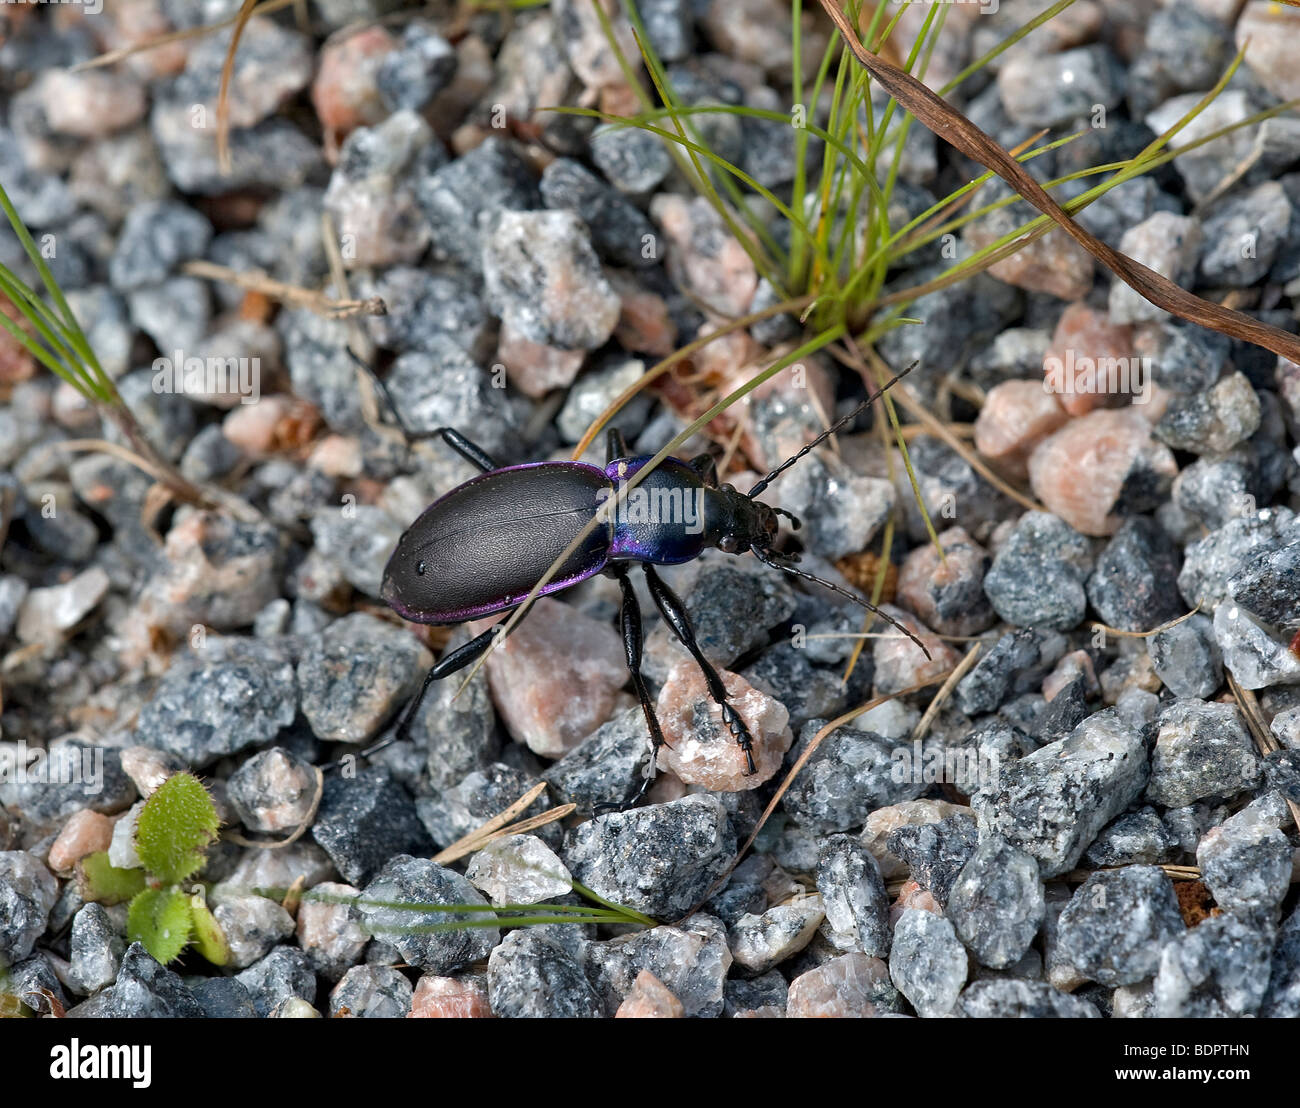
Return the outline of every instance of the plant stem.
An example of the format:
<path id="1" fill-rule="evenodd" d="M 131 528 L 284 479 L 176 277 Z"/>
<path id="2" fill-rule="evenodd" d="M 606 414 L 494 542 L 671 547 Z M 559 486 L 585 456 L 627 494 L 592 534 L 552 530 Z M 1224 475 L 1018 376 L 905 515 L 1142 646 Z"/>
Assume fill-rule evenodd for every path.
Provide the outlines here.
<path id="1" fill-rule="evenodd" d="M 150 464 L 156 470 L 162 484 L 180 500 L 195 507 L 208 508 L 217 507 L 216 503 L 195 484 L 184 477 L 169 460 L 160 454 L 149 439 L 128 406 L 116 395 L 113 402 L 100 404 L 101 412 L 113 422 L 127 439 L 133 450 Z"/>

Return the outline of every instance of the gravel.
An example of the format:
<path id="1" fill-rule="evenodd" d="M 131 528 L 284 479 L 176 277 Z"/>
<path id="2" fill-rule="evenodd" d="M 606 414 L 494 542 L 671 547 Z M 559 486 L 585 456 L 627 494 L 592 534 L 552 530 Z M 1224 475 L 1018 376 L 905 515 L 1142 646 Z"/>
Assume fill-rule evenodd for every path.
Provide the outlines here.
<path id="1" fill-rule="evenodd" d="M 1185 930 L 1172 883 L 1156 866 L 1130 865 L 1118 870 L 1094 873 L 1075 891 L 1058 922 L 1058 956 L 1084 977 L 1110 987 L 1135 984 L 1151 977 L 1158 968 L 1162 949 Z"/>
<path id="2" fill-rule="evenodd" d="M 737 841 L 725 808 L 714 796 L 697 794 L 664 804 L 598 817 L 567 834 L 562 857 L 576 879 L 599 895 L 655 917 L 672 919 L 687 912 L 708 890 L 730 863 Z"/>
<path id="3" fill-rule="evenodd" d="M 281 10 L 248 21 L 228 80 L 229 167 L 214 142 L 229 32 L 188 35 L 92 69 L 97 53 L 236 16 L 235 0 L 157 0 L 88 17 L 19 5 L 0 34 L 0 157 L 5 187 L 135 423 L 93 404 L 0 328 L 0 1007 L 81 1017 L 1096 1018 L 1296 1016 L 1300 1011 L 1300 922 L 1294 889 L 1300 774 L 1300 371 L 1291 359 L 1171 315 L 1135 292 L 1058 230 L 956 283 L 948 271 L 1035 213 L 998 181 L 981 202 L 1011 201 L 848 282 L 877 235 L 871 189 L 820 189 L 829 100 L 800 105 L 782 0 L 639 0 L 644 36 L 696 139 L 745 173 L 702 195 L 691 149 L 619 120 L 641 109 L 593 4 L 564 0 L 515 12 L 403 11 L 397 0 L 318 0 L 306 25 Z M 1195 109 L 1244 46 L 1233 80 L 1170 141 L 1170 161 L 1078 210 L 1081 226 L 1194 294 L 1295 334 L 1300 281 L 1300 129 L 1292 111 L 1192 144 L 1300 95 L 1290 43 L 1300 15 L 1262 0 L 1074 5 L 995 58 L 951 100 L 1003 145 L 1040 144 L 1026 170 L 1076 201 L 1097 164 L 1123 164 Z M 774 480 L 761 500 L 783 510 L 778 547 L 808 572 L 855 590 L 920 636 L 930 656 L 832 591 L 719 549 L 711 515 L 703 555 L 661 568 L 757 744 L 750 775 L 695 663 L 634 571 L 644 637 L 640 670 L 669 742 L 657 758 L 625 659 L 618 582 L 603 574 L 545 597 L 484 665 L 433 683 L 401 742 L 395 728 L 429 668 L 488 626 L 432 627 L 399 619 L 382 600 L 385 567 L 412 520 L 478 471 L 436 432 L 454 427 L 503 465 L 568 461 L 598 421 L 581 461 L 605 466 L 604 426 L 621 430 L 633 457 L 657 451 L 738 388 L 749 392 L 671 448 L 684 461 L 707 450 L 724 488 L 746 490 L 866 395 L 841 346 L 800 350 L 841 311 L 836 297 L 800 298 L 842 261 L 841 287 L 878 329 L 871 347 L 895 373 L 918 359 L 890 416 L 877 404 Z M 191 950 L 166 967 L 129 939 L 128 905 L 86 901 L 87 855 L 139 865 L 135 833 L 146 798 L 181 769 L 201 774 L 224 826 L 197 877 L 232 953 L 221 969 Z M 916 123 L 877 160 L 891 235 L 982 170 Z M 956 6 L 923 51 L 928 85 L 942 87 L 1023 23 L 1007 4 L 996 12 Z M 505 906 L 589 907 L 588 890 L 651 921 L 517 925 Z M 831 231 L 828 258 L 791 258 L 790 204 L 804 147 L 805 223 Z M 521 504 L 509 519 L 520 558 L 542 525 L 569 536 L 585 516 Z M 247 369 L 240 389 L 158 376 L 158 358 Z M 625 60 L 645 69 L 624 6 L 601 0 Z M 3 234 L 0 262 L 33 288 L 44 284 L 16 236 Z M 823 58 L 828 26 L 805 10 L 803 81 Z M 921 9 L 903 11 L 892 34 L 903 57 L 923 30 Z M 459 574 L 486 594 L 469 521 Z M 883 123 L 887 97 L 877 92 L 856 123 Z M 839 252 L 851 205 L 860 240 Z"/>

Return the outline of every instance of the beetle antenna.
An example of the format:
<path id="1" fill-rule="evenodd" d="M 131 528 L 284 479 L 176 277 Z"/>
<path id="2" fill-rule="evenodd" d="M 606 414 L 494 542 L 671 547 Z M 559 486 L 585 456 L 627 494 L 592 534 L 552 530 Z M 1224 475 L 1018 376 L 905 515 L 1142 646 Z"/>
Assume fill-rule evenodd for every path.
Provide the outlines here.
<path id="1" fill-rule="evenodd" d="M 930 652 L 918 637 L 895 619 L 868 601 L 831 582 L 799 569 L 789 563 L 773 557 L 770 552 L 754 544 L 750 549 L 760 561 L 770 567 L 800 579 L 818 584 L 850 600 L 876 615 L 912 640 L 922 651 L 928 659 L 932 659 Z"/>
<path id="2" fill-rule="evenodd" d="M 912 363 L 892 378 L 880 389 L 871 395 L 846 415 L 837 420 L 795 454 L 770 471 L 752 487 L 747 495 L 752 498 L 760 495 L 767 486 L 781 474 L 823 443 L 826 439 L 850 424 L 862 412 L 878 399 L 890 388 L 919 364 L 919 360 Z"/>
<path id="3" fill-rule="evenodd" d="M 346 352 L 358 367 L 363 371 L 382 398 L 408 446 L 419 437 L 407 425 L 385 382 L 377 375 L 372 367 L 352 350 L 350 346 L 345 346 Z"/>

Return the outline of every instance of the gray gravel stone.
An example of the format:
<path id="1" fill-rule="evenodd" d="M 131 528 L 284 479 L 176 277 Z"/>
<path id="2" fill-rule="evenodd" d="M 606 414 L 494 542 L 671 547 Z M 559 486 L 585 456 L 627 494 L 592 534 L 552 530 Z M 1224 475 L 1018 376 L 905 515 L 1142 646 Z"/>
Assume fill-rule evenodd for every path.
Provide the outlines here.
<path id="1" fill-rule="evenodd" d="M 828 924 L 837 935 L 843 935 L 847 944 L 843 949 L 853 949 L 874 957 L 887 957 L 891 938 L 889 923 L 889 898 L 875 858 L 859 840 L 847 835 L 832 835 L 822 841 L 816 875 L 817 888 L 821 894 Z"/>
<path id="2" fill-rule="evenodd" d="M 1253 284 L 1268 273 L 1281 247 L 1286 240 L 1293 215 L 1291 206 L 1281 182 L 1269 181 L 1251 189 L 1230 194 L 1214 205 L 1204 222 L 1204 242 L 1200 262 L 1201 275 L 1207 284 L 1214 286 L 1246 287 Z"/>
<path id="3" fill-rule="evenodd" d="M 1300 527 L 1294 514 L 1286 507 L 1264 509 L 1232 519 L 1202 539 L 1188 545 L 1184 552 L 1184 565 L 1178 576 L 1179 589 L 1189 608 L 1199 605 L 1208 614 L 1228 599 L 1230 583 L 1263 549 L 1282 546 L 1300 537 Z"/>
<path id="4" fill-rule="evenodd" d="M 560 157 L 547 166 L 541 177 L 540 192 L 547 209 L 570 211 L 577 215 L 589 230 L 592 244 L 600 255 L 612 264 L 633 268 L 643 268 L 656 264 L 656 253 L 643 249 L 647 236 L 654 237 L 654 228 L 648 218 L 616 189 L 572 159 Z"/>
<path id="5" fill-rule="evenodd" d="M 288 997 L 297 997 L 311 1004 L 315 1004 L 317 989 L 315 973 L 307 954 L 296 946 L 277 946 L 264 957 L 234 977 L 248 992 L 257 1016 L 264 1018 Z"/>
<path id="6" fill-rule="evenodd" d="M 962 1014 L 969 1018 L 1100 1018 L 1101 1014 L 1094 1005 L 1083 999 L 1060 991 L 1043 982 L 1014 979 L 991 979 L 975 981 L 962 993 L 959 1004 Z"/>
<path id="7" fill-rule="evenodd" d="M 445 848 L 476 829 L 519 799 L 537 784 L 537 779 L 528 772 L 503 763 L 491 763 L 483 769 L 473 771 L 452 787 L 444 787 L 432 796 L 420 796 L 417 802 L 419 817 L 437 845 Z M 539 829 L 538 835 L 552 847 L 557 846 L 560 838 L 559 824 L 552 824 Z M 538 815 L 552 806 L 544 794 L 520 815 L 521 819 Z"/>
<path id="8" fill-rule="evenodd" d="M 1076 891 L 1058 921 L 1058 952 L 1061 960 L 1086 977 L 1109 987 L 1135 984 L 1152 976 L 1158 968 L 1162 947 L 1183 933 L 1184 925 L 1172 883 L 1160 867 L 1139 865 L 1094 873 Z"/>
<path id="9" fill-rule="evenodd" d="M 457 70 L 457 55 L 451 44 L 424 21 L 412 21 L 403 29 L 400 49 L 384 56 L 375 74 L 375 83 L 386 103 L 394 110 L 404 109 L 421 110 L 451 82 Z"/>
<path id="10" fill-rule="evenodd" d="M 783 1014 L 787 1005 L 788 985 L 781 972 L 774 970 L 750 980 L 729 977 L 724 986 L 724 1017 L 733 1017 L 740 1012 L 745 1012 L 760 1008 L 773 1008 Z"/>
<path id="11" fill-rule="evenodd" d="M 432 248 L 435 257 L 455 259 L 477 274 L 482 269 L 483 218 L 504 210 L 524 210 L 540 207 L 535 174 L 507 141 L 490 136 L 482 144 L 420 181 L 417 186 L 417 198 L 432 231 Z"/>
<path id="12" fill-rule="evenodd" d="M 388 904 L 439 905 L 486 905 L 486 901 L 466 878 L 431 861 L 402 854 L 391 858 L 364 890 L 359 906 L 367 931 L 398 949 L 405 962 L 427 973 L 445 974 L 486 957 L 501 938 L 497 927 L 478 927 L 444 931 L 426 930 L 432 919 L 428 910 L 405 910 L 399 907 L 379 906 L 379 901 Z M 435 924 L 494 919 L 493 912 L 437 912 Z"/>
<path id="13" fill-rule="evenodd" d="M 1283 899 L 1290 889 L 1294 850 L 1281 827 L 1290 823 L 1289 814 L 1278 793 L 1269 793 L 1207 832 L 1197 847 L 1196 856 L 1203 880 L 1222 909 L 1260 921 L 1272 922 Z"/>
<path id="14" fill-rule="evenodd" d="M 1037 861 L 1023 851 L 993 837 L 982 842 L 958 874 L 947 899 L 947 914 L 961 939 L 979 962 L 993 969 L 1012 967 L 1027 952 L 1045 916 L 1045 901 Z"/>
<path id="15" fill-rule="evenodd" d="M 1289 642 L 1276 636 L 1242 607 L 1230 602 L 1221 604 L 1215 611 L 1214 628 L 1216 639 L 1223 655 L 1224 664 L 1243 688 L 1253 690 L 1281 684 L 1300 684 L 1300 659 L 1289 647 Z"/>
<path id="16" fill-rule="evenodd" d="M 324 795 L 311 833 L 347 881 L 355 885 L 363 883 L 395 854 L 432 854 L 432 844 L 406 791 L 396 783 L 387 768 L 373 767 L 350 777 L 339 774 L 327 775 Z"/>
<path id="17" fill-rule="evenodd" d="M 1254 1015 L 1260 1007 L 1269 984 L 1272 935 L 1242 921 L 1237 916 L 1227 913 L 1204 921 L 1164 947 L 1154 983 L 1154 1014 L 1161 1018 L 1228 1018 Z"/>
<path id="18" fill-rule="evenodd" d="M 134 797 L 134 787 L 123 771 L 119 752 L 110 748 L 89 745 L 72 739 L 54 741 L 37 761 L 37 751 L 29 749 L 26 780 L 10 770 L 4 774 L 10 780 L 0 780 L 0 805 L 10 806 L 34 827 L 53 827 L 86 806 L 104 814 L 114 814 L 128 808 Z M 0 764 L 16 769 L 20 760 L 18 748 L 0 746 Z"/>
<path id="19" fill-rule="evenodd" d="M 724 1008 L 724 987 L 733 984 L 727 975 L 733 961 L 725 930 L 719 920 L 707 914 L 697 913 L 677 926 L 661 926 L 602 942 L 589 942 L 582 945 L 580 961 L 587 977 L 602 1000 L 606 1015 L 612 1015 L 630 990 L 637 975 L 644 969 L 653 974 L 681 1001 L 687 1018 L 716 1017 Z"/>
<path id="20" fill-rule="evenodd" d="M 160 749 L 177 756 L 195 768 L 203 768 L 220 757 L 271 741 L 280 729 L 293 723 L 299 698 L 293 667 L 286 651 L 278 645 L 249 638 L 230 637 L 222 640 L 210 640 L 196 656 L 179 658 L 165 674 L 153 698 L 141 710 L 135 733 L 135 743 Z"/>
<path id="21" fill-rule="evenodd" d="M 1086 718 L 1069 737 L 1055 742 L 1002 769 L 995 784 L 970 799 L 979 820 L 981 835 L 997 834 L 1038 859 L 1043 877 L 1053 877 L 1071 870 L 1105 824 L 1129 806 L 1146 785 L 1148 769 L 1143 736 L 1125 723 L 1113 708 Z"/>
<path id="22" fill-rule="evenodd" d="M 1046 671 L 1064 652 L 1065 639 L 1051 632 L 1039 632 L 1029 629 L 1020 629 L 1001 636 L 989 651 L 984 653 L 971 670 L 958 684 L 955 691 L 956 704 L 969 716 L 996 711 L 1009 696 L 1038 688 Z"/>
<path id="23" fill-rule="evenodd" d="M 1021 52 L 1001 67 L 996 83 L 1006 112 L 1015 123 L 1036 128 L 1063 126 L 1080 117 L 1089 117 L 1097 103 L 1112 109 L 1122 101 L 1126 86 L 1126 70 L 1109 47 L 1098 44 L 1053 53 Z"/>
<path id="24" fill-rule="evenodd" d="M 284 343 L 284 359 L 295 395 L 313 404 L 331 428 L 341 431 L 359 432 L 364 425 L 357 383 L 359 369 L 347 353 L 348 330 L 341 321 L 326 318 L 305 309 L 282 312 L 276 323 Z"/>
<path id="25" fill-rule="evenodd" d="M 427 750 L 426 768 L 429 781 L 437 788 L 450 787 L 473 771 L 484 769 L 500 756 L 501 741 L 485 672 L 480 671 L 461 693 L 462 680 L 435 682 L 430 688 L 412 722 L 411 738 Z M 458 631 L 449 642 L 447 649 L 454 649 L 469 640 L 468 632 Z"/>
<path id="26" fill-rule="evenodd" d="M 1235 706 L 1183 698 L 1167 706 L 1159 716 L 1147 795 L 1151 802 L 1170 808 L 1181 807 L 1202 799 L 1232 796 L 1252 787 L 1259 780 L 1260 766 L 1254 745 Z"/>
<path id="27" fill-rule="evenodd" d="M 1297 1018 L 1300 1014 L 1300 909 L 1295 909 L 1278 930 L 1276 945 L 1273 950 L 1268 988 L 1259 1013 L 1262 1018 Z"/>
<path id="28" fill-rule="evenodd" d="M 1213 632 L 1213 623 L 1207 616 L 1197 613 L 1189 619 L 1160 631 L 1147 639 L 1147 647 L 1153 668 L 1169 690 L 1179 697 L 1206 698 L 1214 694 L 1223 682 L 1222 656 Z"/>
<path id="29" fill-rule="evenodd" d="M 698 644 L 706 657 L 717 665 L 728 667 L 744 654 L 768 643 L 768 629 L 788 620 L 795 611 L 796 601 L 788 585 L 771 571 L 753 572 L 715 559 L 701 563 L 689 589 L 678 589 L 690 616 Z M 675 663 L 691 657 L 667 626 L 661 622 L 647 635 L 643 671 L 654 680 L 663 681 Z M 736 612 L 746 612 L 746 619 L 736 619 Z"/>
<path id="30" fill-rule="evenodd" d="M 303 712 L 318 738 L 333 742 L 362 743 L 376 736 L 391 716 L 417 689 L 430 658 L 417 639 L 407 632 L 366 613 L 354 612 L 330 624 L 319 636 L 305 645 L 297 670 Z"/>
<path id="31" fill-rule="evenodd" d="M 137 942 L 130 945 L 123 957 L 116 983 L 97 997 L 100 1002 L 94 1013 L 109 1018 L 201 1018 L 204 1010 L 176 973 L 166 969 L 148 954 L 142 944 Z"/>
<path id="32" fill-rule="evenodd" d="M 635 358 L 614 358 L 600 368 L 583 374 L 571 387 L 564 405 L 555 421 L 565 442 L 577 443 L 584 435 L 588 426 L 628 387 L 638 380 L 645 371 L 645 362 Z M 609 426 L 623 431 L 630 441 L 646 424 L 654 400 L 643 394 L 638 394 L 610 421 Z"/>
<path id="33" fill-rule="evenodd" d="M 546 936 L 527 929 L 511 931 L 491 953 L 488 963 L 488 995 L 493 1014 L 502 1018 L 595 1018 L 604 1014 L 600 998 L 571 953 Z"/>
<path id="34" fill-rule="evenodd" d="M 1174 449 L 1200 454 L 1220 455 L 1248 439 L 1259 429 L 1261 416 L 1260 401 L 1248 379 L 1240 372 L 1225 376 L 1203 393 L 1174 398 L 1152 431 L 1155 436 Z"/>
<path id="35" fill-rule="evenodd" d="M 567 350 L 597 348 L 609 338 L 621 311 L 621 301 L 604 277 L 583 220 L 570 210 L 558 211 L 504 211 L 495 219 L 493 228 L 484 236 L 482 263 L 487 301 L 495 312 L 517 334 L 530 341 Z"/>
<path id="36" fill-rule="evenodd" d="M 923 434 L 912 440 L 909 451 L 912 467 L 932 522 L 942 519 L 951 526 L 959 527 L 983 544 L 997 525 L 1016 514 L 1013 503 L 984 479 L 961 457 L 938 439 Z M 894 473 L 897 504 L 907 522 L 908 533 L 915 542 L 928 541 L 928 534 L 902 460 L 897 458 Z M 980 319 L 997 301 L 995 294 L 978 304 L 959 303 L 952 305 L 951 310 L 966 313 L 966 318 Z M 954 320 L 936 315 L 927 320 L 926 327 L 955 327 Z M 1012 291 L 1009 286 L 998 283 L 1004 294 Z M 893 335 L 922 328 L 894 330 Z M 940 292 L 920 298 L 919 305 Z M 895 364 L 909 364 L 910 359 L 905 357 Z"/>
<path id="37" fill-rule="evenodd" d="M 966 815 L 956 815 L 935 822 L 901 827 L 890 834 L 887 841 L 888 851 L 904 862 L 909 870 L 909 878 L 929 890 L 941 906 L 946 905 L 951 890 L 963 868 L 977 851 L 978 835 L 975 820 Z"/>
<path id="38" fill-rule="evenodd" d="M 384 270 L 375 279 L 360 286 L 357 292 L 381 297 L 388 309 L 386 315 L 366 317 L 367 330 L 377 345 L 397 352 L 427 351 L 446 339 L 473 356 L 484 345 L 488 323 L 488 313 L 472 282 L 458 271 L 432 272 L 411 266 L 394 266 Z"/>
<path id="39" fill-rule="evenodd" d="M 563 857 L 577 880 L 602 896 L 657 918 L 677 918 L 697 903 L 730 863 L 737 841 L 722 803 L 710 794 L 693 794 L 675 801 L 598 817 L 574 829 L 566 837 Z"/>
<path id="40" fill-rule="evenodd" d="M 41 861 L 23 851 L 0 851 L 0 964 L 11 965 L 27 957 L 44 931 L 58 895 L 58 885 L 54 877 Z"/>
<path id="41" fill-rule="evenodd" d="M 759 914 L 745 914 L 728 928 L 728 943 L 736 963 L 748 972 L 763 973 L 801 951 L 811 942 L 826 917 L 820 895 L 814 894 L 810 896 L 798 896 L 786 903 L 774 906 Z"/>
<path id="42" fill-rule="evenodd" d="M 890 976 L 895 986 L 912 1005 L 920 1016 L 927 1018 L 943 1017 L 952 1013 L 967 978 L 968 968 L 967 954 L 956 934 L 951 922 L 943 917 L 921 909 L 910 908 L 904 910 L 896 926 L 889 961 Z"/>
<path id="43" fill-rule="evenodd" d="M 1084 582 L 1091 567 L 1091 549 L 1087 539 L 1058 518 L 1047 513 L 1027 512 L 1020 520 L 1012 533 L 997 552 L 984 582 L 985 592 L 997 613 L 1004 619 L 1019 626 L 1043 629 L 1070 630 L 1082 620 L 1086 610 Z"/>
<path id="44" fill-rule="evenodd" d="M 128 213 L 109 267 L 110 282 L 116 290 L 125 291 L 160 284 L 183 261 L 202 258 L 212 235 L 212 225 L 196 210 L 177 201 L 143 202 Z"/>
<path id="45" fill-rule="evenodd" d="M 238 969 L 248 967 L 266 956 L 277 944 L 290 937 L 294 931 L 294 921 L 287 911 L 275 900 L 260 895 L 241 895 L 222 892 L 219 886 L 212 896 L 213 915 L 226 938 L 231 952 L 229 965 Z"/>
<path id="46" fill-rule="evenodd" d="M 382 583 L 383 569 L 396 546 L 403 529 L 400 523 L 378 506 L 359 504 L 344 512 L 338 507 L 320 507 L 312 516 L 309 523 L 315 545 L 314 553 L 320 556 L 349 584 L 370 596 L 378 598 Z"/>
<path id="47" fill-rule="evenodd" d="M 20 998 L 25 1006 L 31 1009 L 40 1017 L 53 1017 L 57 1005 L 66 1011 L 68 1000 L 59 977 L 55 972 L 50 956 L 42 952 L 38 952 L 4 971 L 6 993 Z"/>
<path id="48" fill-rule="evenodd" d="M 569 894 L 572 888 L 572 880 L 566 868 L 553 851 L 539 838 L 532 835 L 516 834 L 495 839 L 469 858 L 465 876 L 496 905 L 511 904 L 529 904 L 552 900 Z"/>
<path id="49" fill-rule="evenodd" d="M 905 748 L 910 753 L 910 744 L 895 743 L 876 734 L 844 726 L 826 736 L 782 799 L 783 809 L 806 829 L 815 832 L 842 832 L 861 826 L 872 811 L 919 797 L 928 787 L 919 774 L 896 774 L 895 750 Z M 817 732 L 828 721 L 815 719 L 806 724 L 791 755 L 798 759 Z"/>
<path id="50" fill-rule="evenodd" d="M 351 967 L 330 993 L 329 1012 L 332 1017 L 402 1019 L 410 1013 L 414 990 L 410 982 L 400 971 L 388 966 L 364 965 Z"/>
<path id="51" fill-rule="evenodd" d="M 97 903 L 88 903 L 79 909 L 73 919 L 70 942 L 71 975 L 80 991 L 87 994 L 93 994 L 112 984 L 117 978 L 125 948 L 125 942 L 105 908 Z"/>
<path id="52" fill-rule="evenodd" d="M 518 452 L 519 424 L 505 388 L 494 387 L 492 375 L 484 371 L 459 342 L 445 335 L 430 335 L 423 343 L 423 349 L 403 353 L 391 367 L 386 382 L 412 432 L 424 432 L 447 426 L 461 429 L 472 435 L 472 439 L 496 458 L 509 458 Z"/>
<path id="53" fill-rule="evenodd" d="M 778 643 L 765 650 L 758 660 L 741 671 L 741 675 L 754 686 L 771 695 L 789 712 L 791 729 L 798 730 L 811 718 L 835 716 L 846 706 L 846 690 L 838 675 L 832 671 L 814 666 L 807 656 L 808 652 L 789 643 Z"/>
<path id="54" fill-rule="evenodd" d="M 308 817 L 316 788 L 316 779 L 309 762 L 280 747 L 275 747 L 251 757 L 241 764 L 226 783 L 228 797 L 241 821 L 251 830 L 263 832 L 281 832 L 295 829 Z"/>
<path id="55" fill-rule="evenodd" d="M 628 709 L 604 724 L 580 744 L 542 773 L 562 803 L 576 803 L 582 813 L 589 814 L 596 805 L 616 802 L 633 794 L 650 764 L 650 741 L 643 714 L 639 706 Z"/>
<path id="56" fill-rule="evenodd" d="M 1147 807 L 1119 817 L 1102 830 L 1085 854 L 1085 858 L 1093 867 L 1104 867 L 1166 863 L 1174 859 L 1179 847 L 1179 842 L 1153 808 Z"/>
<path id="57" fill-rule="evenodd" d="M 212 977 L 199 979 L 191 984 L 191 991 L 202 1009 L 204 1019 L 257 1018 L 258 1014 L 248 990 L 236 978 Z"/>
<path id="58" fill-rule="evenodd" d="M 1283 546 L 1263 549 L 1254 555 L 1227 583 L 1231 598 L 1265 623 L 1291 634 L 1300 629 L 1300 536 Z"/>
<path id="59" fill-rule="evenodd" d="M 833 560 L 865 550 L 894 510 L 897 493 L 887 479 L 855 474 L 843 463 L 833 458 L 827 460 L 813 454 L 782 479 L 776 490 L 775 501 L 786 510 L 794 513 L 804 523 L 799 535 L 806 548 L 823 557 Z"/>
<path id="60" fill-rule="evenodd" d="M 636 128 L 606 125 L 597 128 L 591 137 L 590 144 L 592 159 L 610 183 L 623 192 L 634 195 L 647 194 L 661 183 L 672 169 L 671 156 L 660 137 Z"/>
<path id="61" fill-rule="evenodd" d="M 1088 599 L 1106 626 L 1129 631 L 1147 631 L 1183 614 L 1181 603 L 1168 587 L 1178 570 L 1178 552 L 1169 536 L 1153 521 L 1144 517 L 1133 517 L 1124 522 L 1098 558 L 1096 568 L 1087 581 Z"/>

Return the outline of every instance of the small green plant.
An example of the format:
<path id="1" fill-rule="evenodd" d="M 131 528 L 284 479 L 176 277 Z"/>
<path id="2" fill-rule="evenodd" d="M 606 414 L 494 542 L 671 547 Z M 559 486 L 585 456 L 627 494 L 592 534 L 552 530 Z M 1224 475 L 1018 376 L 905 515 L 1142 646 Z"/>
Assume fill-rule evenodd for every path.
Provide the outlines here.
<path id="1" fill-rule="evenodd" d="M 34 1011 L 25 1003 L 19 995 L 12 991 L 12 981 L 7 972 L 0 970 L 0 1019 L 23 1018 L 30 1018 L 35 1015 Z"/>
<path id="2" fill-rule="evenodd" d="M 43 367 L 73 387 L 119 430 L 129 444 L 137 464 L 187 504 L 208 505 L 213 498 L 180 474 L 179 470 L 153 446 L 113 381 L 103 368 L 46 261 L 4 189 L 0 185 L 0 208 L 44 289 L 44 296 L 7 265 L 0 263 L 0 297 L 11 302 L 21 318 L 21 323 L 0 310 L 0 326 Z"/>
<path id="3" fill-rule="evenodd" d="M 206 904 L 201 885 L 188 889 L 185 884 L 201 870 L 208 850 L 217 837 L 219 821 L 214 803 L 202 783 L 190 773 L 177 773 L 167 779 L 145 802 L 137 822 L 134 841 L 141 867 L 113 867 L 106 852 L 89 855 L 79 863 L 78 878 L 83 898 L 111 905 L 129 901 L 128 940 L 140 942 L 162 964 L 173 962 L 191 943 L 210 963 L 225 965 L 230 951 L 220 927 Z"/>

